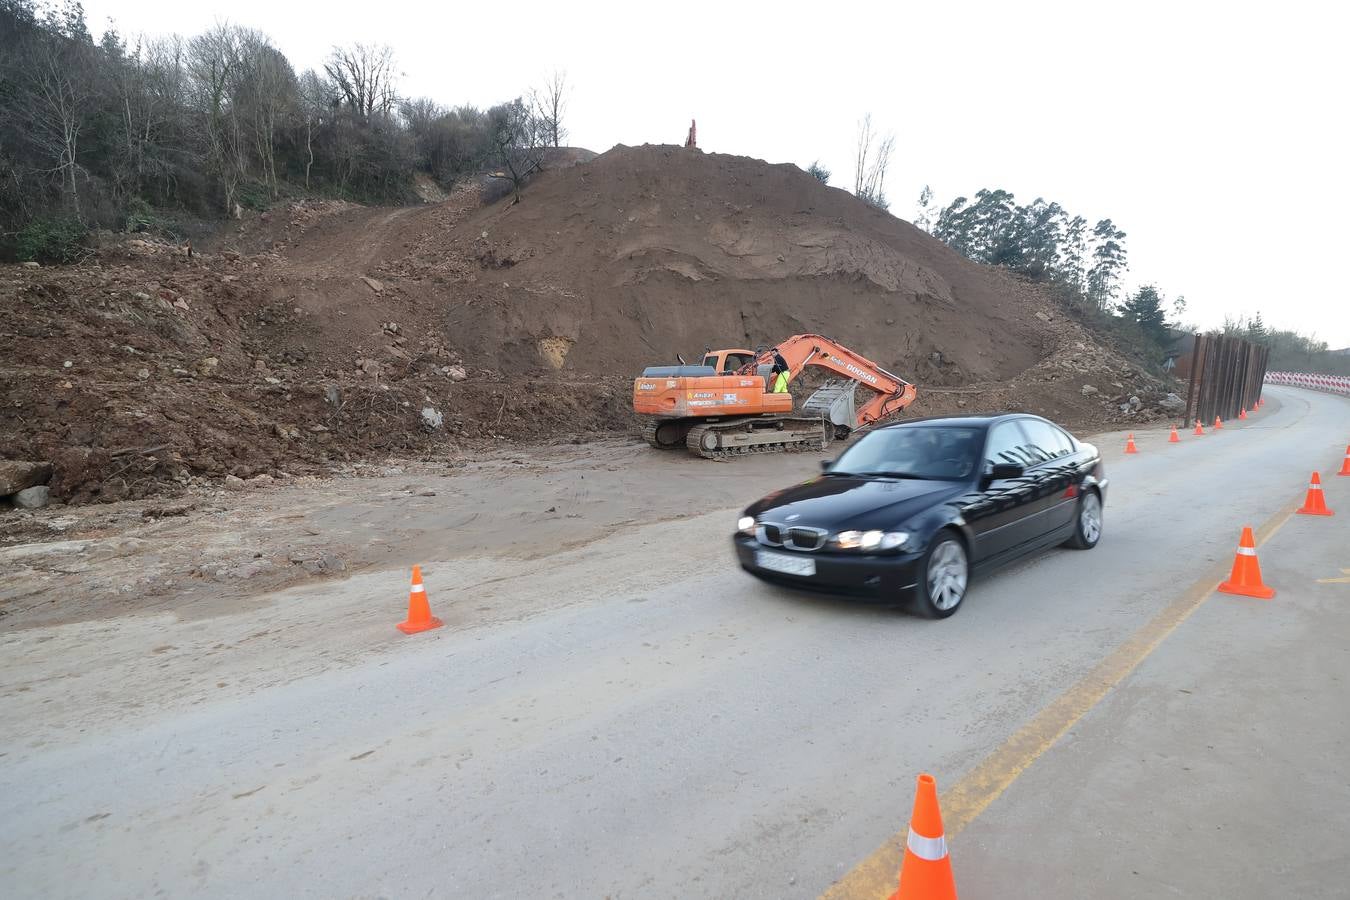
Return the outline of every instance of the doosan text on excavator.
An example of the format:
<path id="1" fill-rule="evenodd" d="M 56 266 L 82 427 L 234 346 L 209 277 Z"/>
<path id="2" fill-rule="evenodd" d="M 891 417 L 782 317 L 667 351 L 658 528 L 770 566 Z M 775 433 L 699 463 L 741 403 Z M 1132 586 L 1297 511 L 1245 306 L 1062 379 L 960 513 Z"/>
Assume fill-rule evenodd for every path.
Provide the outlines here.
<path id="1" fill-rule="evenodd" d="M 788 338 L 767 351 L 732 349 L 705 352 L 702 364 L 648 367 L 634 382 L 633 397 L 634 411 L 645 419 L 644 436 L 652 446 L 661 449 L 687 448 L 690 453 L 714 460 L 752 453 L 824 448 L 830 440 L 894 416 L 916 400 L 915 386 L 850 349 L 820 335 L 804 334 Z M 776 358 L 792 381 L 808 366 L 819 367 L 840 376 L 824 383 L 795 411 L 791 393 L 772 391 Z M 874 395 L 859 406 L 854 393 L 860 384 Z"/>

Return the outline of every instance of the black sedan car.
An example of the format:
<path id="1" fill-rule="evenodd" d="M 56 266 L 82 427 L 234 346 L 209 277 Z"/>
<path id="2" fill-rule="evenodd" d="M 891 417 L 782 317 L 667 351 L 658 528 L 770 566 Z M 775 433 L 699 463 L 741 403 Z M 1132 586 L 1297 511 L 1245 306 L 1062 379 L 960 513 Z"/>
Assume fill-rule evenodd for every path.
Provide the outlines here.
<path id="1" fill-rule="evenodd" d="M 757 577 L 778 585 L 892 603 L 936 619 L 952 615 L 964 600 L 972 571 L 993 567 L 1057 543 L 1088 550 L 1100 540 L 1107 482 L 1098 450 L 1041 417 L 1012 415 L 915 420 L 874 430 L 859 439 L 836 460 L 824 463 L 821 477 L 768 495 L 743 511 L 734 540 L 739 565 Z"/>

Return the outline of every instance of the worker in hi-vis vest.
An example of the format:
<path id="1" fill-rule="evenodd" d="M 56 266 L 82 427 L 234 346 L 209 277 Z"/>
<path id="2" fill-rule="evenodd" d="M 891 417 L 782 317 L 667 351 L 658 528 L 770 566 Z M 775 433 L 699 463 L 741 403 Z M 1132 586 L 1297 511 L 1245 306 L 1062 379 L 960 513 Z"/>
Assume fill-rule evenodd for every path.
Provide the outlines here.
<path id="1" fill-rule="evenodd" d="M 771 393 L 788 393 L 788 385 L 790 378 L 788 363 L 779 352 L 777 348 L 773 348 L 774 360 L 771 372 Z"/>

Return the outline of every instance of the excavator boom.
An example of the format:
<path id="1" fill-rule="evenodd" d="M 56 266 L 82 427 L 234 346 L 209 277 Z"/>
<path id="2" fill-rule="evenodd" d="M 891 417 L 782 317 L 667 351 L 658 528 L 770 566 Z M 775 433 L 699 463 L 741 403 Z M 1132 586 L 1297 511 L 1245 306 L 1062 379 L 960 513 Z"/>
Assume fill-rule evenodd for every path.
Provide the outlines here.
<path id="1" fill-rule="evenodd" d="M 813 334 L 791 336 L 743 367 L 738 374 L 751 374 L 760 366 L 773 364 L 775 351 L 788 363 L 790 379 L 795 379 L 807 366 L 816 366 L 831 370 L 876 392 L 874 397 L 857 410 L 855 427 L 862 427 L 876 423 L 900 411 L 915 401 L 916 391 L 914 386 L 868 359 L 828 338 Z"/>
<path id="2" fill-rule="evenodd" d="M 839 429 L 846 431 L 875 424 L 903 410 L 915 400 L 915 386 L 848 348 L 817 334 L 794 335 L 769 350 L 756 354 L 741 350 L 707 351 L 703 366 L 648 367 L 634 383 L 634 411 L 647 419 L 643 433 L 650 444 L 665 449 L 686 446 L 690 452 L 712 459 L 751 453 L 823 448 Z M 848 387 L 847 419 L 821 417 L 810 402 L 805 413 L 794 413 L 791 394 L 770 392 L 770 374 L 777 354 L 786 362 L 790 378 L 795 378 L 807 367 L 820 367 L 870 389 L 874 395 L 854 411 L 852 404 L 853 387 Z"/>

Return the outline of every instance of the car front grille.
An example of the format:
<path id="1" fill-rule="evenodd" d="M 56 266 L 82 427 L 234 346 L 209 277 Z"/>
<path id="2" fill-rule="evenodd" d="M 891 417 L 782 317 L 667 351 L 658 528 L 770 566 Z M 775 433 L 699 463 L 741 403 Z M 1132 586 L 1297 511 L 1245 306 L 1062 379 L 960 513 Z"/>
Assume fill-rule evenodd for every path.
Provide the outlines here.
<path id="1" fill-rule="evenodd" d="M 756 535 L 759 543 L 767 546 L 780 547 L 809 552 L 821 549 L 825 544 L 829 532 L 823 529 L 801 526 L 787 528 L 771 523 L 760 523 Z"/>
<path id="2" fill-rule="evenodd" d="M 822 529 L 798 526 L 788 529 L 785 545 L 797 550 L 812 551 L 820 549 L 825 543 L 827 532 Z"/>

